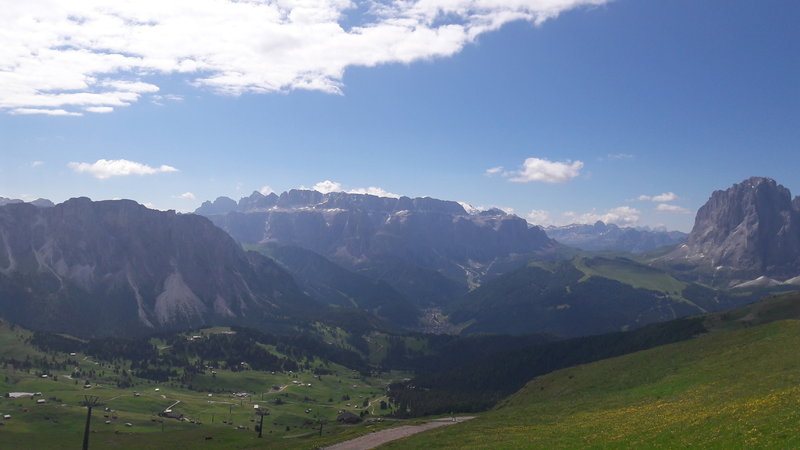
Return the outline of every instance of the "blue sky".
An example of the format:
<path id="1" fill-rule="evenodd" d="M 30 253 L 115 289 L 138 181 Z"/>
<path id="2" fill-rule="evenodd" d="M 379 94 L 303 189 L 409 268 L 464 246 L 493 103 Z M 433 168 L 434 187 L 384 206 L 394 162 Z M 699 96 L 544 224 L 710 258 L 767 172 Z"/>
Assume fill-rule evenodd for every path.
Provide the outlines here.
<path id="1" fill-rule="evenodd" d="M 800 3 L 788 1 L 464 0 L 368 4 L 348 1 L 292 0 L 247 4 L 254 9 L 244 15 L 225 0 L 175 1 L 184 8 L 165 12 L 157 1 L 135 2 L 135 8 L 104 16 L 104 1 L 67 2 L 35 0 L 0 14 L 0 107 L 0 196 L 29 199 L 44 197 L 57 202 L 80 195 L 95 199 L 128 198 L 162 209 L 193 211 L 202 201 L 224 195 L 237 199 L 266 186 L 277 192 L 302 186 L 335 189 L 433 197 L 466 202 L 479 207 L 502 206 L 538 224 L 604 221 L 689 231 L 696 211 L 715 189 L 723 189 L 752 175 L 772 177 L 799 195 L 800 187 Z"/>

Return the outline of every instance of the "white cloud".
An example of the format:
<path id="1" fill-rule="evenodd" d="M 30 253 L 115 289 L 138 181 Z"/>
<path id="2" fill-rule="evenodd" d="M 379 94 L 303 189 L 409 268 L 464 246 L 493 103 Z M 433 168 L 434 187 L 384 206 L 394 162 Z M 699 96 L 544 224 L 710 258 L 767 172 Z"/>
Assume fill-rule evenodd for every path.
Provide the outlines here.
<path id="1" fill-rule="evenodd" d="M 44 161 L 38 160 L 31 162 L 31 167 L 35 168 L 40 166 L 44 165 Z"/>
<path id="2" fill-rule="evenodd" d="M 354 194 L 363 194 L 372 195 L 380 197 L 398 198 L 402 195 L 389 192 L 382 188 L 372 186 L 365 188 L 344 189 L 343 184 L 329 180 L 325 180 L 315 184 L 311 189 L 319 192 L 325 194 L 332 192 L 344 192 Z M 302 185 L 299 189 L 305 189 Z"/>
<path id="3" fill-rule="evenodd" d="M 87 107 L 83 109 L 88 112 L 99 113 L 110 113 L 114 111 L 114 107 L 104 106 L 98 106 L 94 107 Z"/>
<path id="4" fill-rule="evenodd" d="M 567 160 L 563 162 L 551 161 L 546 159 L 534 158 L 527 158 L 524 162 L 522 167 L 519 171 L 507 172 L 503 175 L 511 177 L 509 181 L 516 182 L 528 182 L 537 181 L 551 183 L 562 183 L 570 180 L 578 176 L 584 164 L 580 161 L 575 161 Z"/>
<path id="5" fill-rule="evenodd" d="M 401 195 L 389 192 L 379 187 L 373 187 L 372 186 L 365 188 L 360 188 L 352 189 L 345 192 L 356 194 L 366 194 L 380 197 L 399 198 L 401 197 Z"/>
<path id="6" fill-rule="evenodd" d="M 129 1 L 107 0 L 30 0 L 4 3 L 0 17 L 0 109 L 19 114 L 56 114 L 76 108 L 125 106 L 159 90 L 153 79 L 159 75 L 179 75 L 194 85 L 227 94 L 278 92 L 300 89 L 340 93 L 345 69 L 354 66 L 368 67 L 390 63 L 404 63 L 454 55 L 481 35 L 518 19 L 538 25 L 568 10 L 583 6 L 604 4 L 610 0 L 389 0 L 380 3 L 367 0 L 147 0 Z M 364 14 L 348 15 L 349 10 L 364 9 Z M 357 23 L 351 23 L 354 17 L 363 18 Z"/>
<path id="7" fill-rule="evenodd" d="M 113 160 L 100 159 L 94 163 L 78 162 L 71 162 L 66 165 L 78 173 L 88 173 L 99 179 L 105 179 L 117 176 L 142 175 L 171 172 L 176 172 L 179 170 L 171 166 L 163 165 L 156 167 L 151 167 L 144 164 L 123 159 Z"/>
<path id="8" fill-rule="evenodd" d="M 164 106 L 166 101 L 182 102 L 184 100 L 182 96 L 178 95 L 170 94 L 163 95 L 152 95 L 151 98 L 152 103 L 160 106 Z"/>
<path id="9" fill-rule="evenodd" d="M 605 212 L 600 212 L 592 211 L 581 214 L 577 214 L 573 212 L 568 212 L 563 215 L 567 218 L 567 223 L 590 224 L 601 221 L 607 224 L 614 224 L 624 226 L 630 226 L 635 225 L 639 221 L 641 213 L 639 210 L 626 206 L 622 206 L 609 209 Z"/>
<path id="10" fill-rule="evenodd" d="M 528 214 L 526 218 L 529 223 L 536 225 L 548 225 L 552 224 L 549 212 L 544 210 L 538 210 L 534 209 Z"/>
<path id="11" fill-rule="evenodd" d="M 62 109 L 36 108 L 14 108 L 10 110 L 10 114 L 17 115 L 32 115 L 39 114 L 43 115 L 62 116 L 82 116 L 82 113 L 72 112 Z"/>
<path id="12" fill-rule="evenodd" d="M 258 191 L 260 193 L 265 196 L 275 192 L 270 186 L 267 185 L 263 185 Z"/>
<path id="13" fill-rule="evenodd" d="M 311 189 L 324 194 L 332 192 L 339 192 L 343 190 L 341 183 L 335 182 L 329 180 L 325 180 L 315 184 Z"/>
<path id="14" fill-rule="evenodd" d="M 679 196 L 672 192 L 667 192 L 652 196 L 645 195 L 641 195 L 635 199 L 641 201 L 664 202 L 668 202 L 678 200 Z"/>
<path id="15" fill-rule="evenodd" d="M 179 195 L 178 197 L 182 199 L 194 200 L 197 197 L 191 192 L 186 192 L 184 193 Z"/>
<path id="16" fill-rule="evenodd" d="M 656 206 L 656 211 L 662 212 L 682 214 L 691 214 L 691 211 L 689 209 L 676 205 L 662 203 Z"/>
<path id="17" fill-rule="evenodd" d="M 486 168 L 485 175 L 487 176 L 491 176 L 496 175 L 502 173 L 503 167 L 501 166 L 497 166 L 499 167 L 495 167 L 487 169 Z"/>

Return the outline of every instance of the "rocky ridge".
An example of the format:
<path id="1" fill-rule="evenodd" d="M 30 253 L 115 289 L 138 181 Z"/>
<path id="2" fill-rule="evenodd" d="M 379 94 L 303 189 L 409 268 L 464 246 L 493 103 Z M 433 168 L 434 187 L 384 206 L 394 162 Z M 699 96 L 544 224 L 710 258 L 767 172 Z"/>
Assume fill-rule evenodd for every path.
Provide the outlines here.
<path id="1" fill-rule="evenodd" d="M 267 258 L 253 252 L 246 252 L 224 232 L 203 217 L 151 210 L 130 200 L 94 202 L 86 198 L 75 198 L 50 208 L 38 208 L 29 204 L 10 204 L 0 207 L 0 314 L 24 326 L 85 336 L 130 333 L 197 326 L 207 323 L 251 323 L 265 321 L 310 307 L 313 302 L 300 292 L 289 274 Z"/>
<path id="2" fill-rule="evenodd" d="M 387 197 L 339 192 L 323 193 L 310 190 L 291 190 L 280 194 L 263 195 L 257 192 L 236 202 L 223 197 L 211 202 L 205 202 L 195 213 L 206 216 L 240 242 L 247 244 L 276 243 L 301 247 L 316 252 L 349 269 L 373 275 L 378 279 L 389 272 L 426 270 L 460 283 L 463 292 L 480 283 L 492 264 L 515 255 L 552 251 L 557 245 L 538 227 L 532 227 L 523 219 L 496 209 L 470 215 L 460 203 L 429 198 Z M 402 287 L 403 280 L 395 280 L 394 286 L 410 297 L 418 297 L 424 293 L 414 293 Z"/>

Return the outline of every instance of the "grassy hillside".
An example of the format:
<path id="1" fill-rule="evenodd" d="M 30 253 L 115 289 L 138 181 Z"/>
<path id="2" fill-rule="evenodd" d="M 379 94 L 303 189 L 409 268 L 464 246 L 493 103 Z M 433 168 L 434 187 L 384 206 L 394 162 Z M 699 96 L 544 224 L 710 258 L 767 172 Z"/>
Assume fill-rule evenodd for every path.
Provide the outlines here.
<path id="1" fill-rule="evenodd" d="M 735 307 L 756 300 L 762 293 L 748 292 L 735 295 L 696 284 L 679 281 L 666 272 L 623 257 L 594 255 L 576 257 L 569 261 L 532 263 L 491 280 L 450 304 L 447 309 L 450 320 L 462 328 L 462 334 L 481 333 L 523 334 L 530 333 L 547 333 L 564 338 L 601 334 L 638 328 L 651 323 Z"/>
<path id="2" fill-rule="evenodd" d="M 533 379 L 521 390 L 478 419 L 465 424 L 433 431 L 392 444 L 388 448 L 506 448 L 631 447 L 693 447 L 738 448 L 749 446 L 765 448 L 790 448 L 800 446 L 800 358 L 796 355 L 800 344 L 800 320 L 786 320 L 753 327 L 707 334 L 695 339 L 559 371 Z"/>

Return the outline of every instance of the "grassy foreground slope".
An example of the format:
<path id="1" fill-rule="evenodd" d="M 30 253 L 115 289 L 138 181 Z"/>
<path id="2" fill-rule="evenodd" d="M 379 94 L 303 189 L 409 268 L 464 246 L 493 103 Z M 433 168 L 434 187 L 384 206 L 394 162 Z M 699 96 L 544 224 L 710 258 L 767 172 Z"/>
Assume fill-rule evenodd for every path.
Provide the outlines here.
<path id="1" fill-rule="evenodd" d="M 589 364 L 569 368 L 536 378 L 492 411 L 468 423 L 432 431 L 391 444 L 387 448 L 529 448 L 684 447 L 739 448 L 743 447 L 794 448 L 800 446 L 800 363 L 800 320 L 786 320 L 749 328 L 708 334 L 695 339 Z"/>

